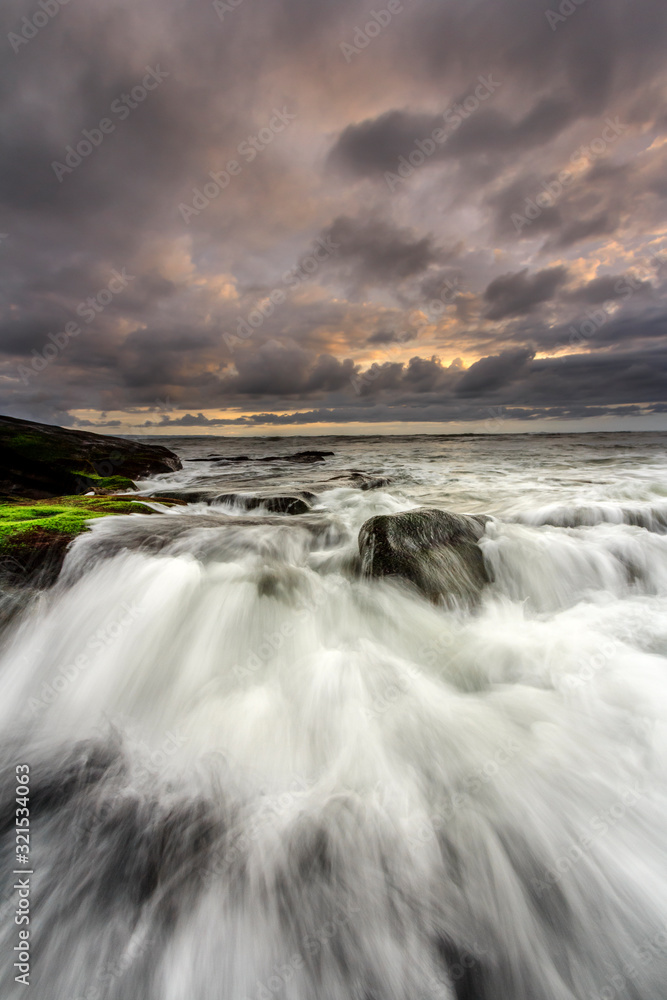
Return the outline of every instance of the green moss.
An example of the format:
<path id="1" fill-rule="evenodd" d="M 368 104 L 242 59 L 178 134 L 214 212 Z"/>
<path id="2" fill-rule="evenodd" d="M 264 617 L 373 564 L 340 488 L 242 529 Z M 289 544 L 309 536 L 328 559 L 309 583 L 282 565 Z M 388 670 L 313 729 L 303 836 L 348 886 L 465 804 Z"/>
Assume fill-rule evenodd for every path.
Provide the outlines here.
<path id="1" fill-rule="evenodd" d="M 78 470 L 73 473 L 90 483 L 92 487 L 114 490 L 132 491 L 137 490 L 136 484 L 129 478 L 121 475 L 107 476 L 100 476 L 96 474 Z"/>
<path id="2" fill-rule="evenodd" d="M 0 505 L 0 549 L 9 546 L 30 545 L 32 536 L 45 532 L 72 538 L 86 530 L 91 519 L 117 514 L 143 513 L 148 515 L 153 511 L 144 504 L 132 501 L 125 501 L 102 497 L 87 497 L 73 496 L 30 503 L 6 504 Z"/>

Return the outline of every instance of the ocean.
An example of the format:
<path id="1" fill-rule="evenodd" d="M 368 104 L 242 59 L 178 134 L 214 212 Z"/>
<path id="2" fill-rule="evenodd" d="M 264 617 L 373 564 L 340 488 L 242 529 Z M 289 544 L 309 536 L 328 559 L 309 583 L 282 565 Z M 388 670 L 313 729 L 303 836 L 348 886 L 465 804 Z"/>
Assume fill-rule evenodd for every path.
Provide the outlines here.
<path id="1" fill-rule="evenodd" d="M 101 518 L 73 543 L 56 586 L 38 596 L 2 636 L 0 667 L 3 798 L 12 821 L 3 870 L 11 873 L 16 766 L 29 766 L 31 813 L 31 998 L 45 1000 L 661 1000 L 667 990 L 667 434 L 625 434 L 263 438 L 155 437 L 183 459 L 183 470 L 138 483 L 145 496 L 170 493 L 186 501 L 171 507 L 152 499 L 153 515 Z M 429 600 L 400 577 L 369 578 L 361 571 L 357 535 L 368 518 L 423 508 L 489 516 L 480 544 L 489 580 L 477 602 Z M 16 895 L 10 880 L 3 898 L 0 937 L 6 955 L 17 946 Z M 304 513 L 275 513 L 265 503 L 275 496 L 302 499 Z M 7 1000 L 27 995 L 6 964 L 0 988 Z M 289 457 L 312 449 L 326 454 L 313 463 Z"/>

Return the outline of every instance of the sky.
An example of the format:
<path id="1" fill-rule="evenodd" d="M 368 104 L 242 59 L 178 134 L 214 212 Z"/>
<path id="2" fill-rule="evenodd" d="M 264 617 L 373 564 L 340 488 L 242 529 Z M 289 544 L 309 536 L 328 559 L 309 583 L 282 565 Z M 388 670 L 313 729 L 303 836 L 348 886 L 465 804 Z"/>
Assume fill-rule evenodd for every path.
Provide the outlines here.
<path id="1" fill-rule="evenodd" d="M 217 0 L 4 0 L 0 14 L 0 411 L 19 417 L 115 434 L 288 434 L 667 429 L 667 4 L 662 0 Z"/>

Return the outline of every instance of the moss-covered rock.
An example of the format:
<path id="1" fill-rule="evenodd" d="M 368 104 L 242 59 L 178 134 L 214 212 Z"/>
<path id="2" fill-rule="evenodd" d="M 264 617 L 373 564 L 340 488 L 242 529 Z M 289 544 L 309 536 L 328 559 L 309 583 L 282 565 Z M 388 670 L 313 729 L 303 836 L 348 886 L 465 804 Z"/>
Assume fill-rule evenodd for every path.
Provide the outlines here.
<path id="1" fill-rule="evenodd" d="M 133 479 L 181 469 L 181 462 L 174 453 L 161 446 L 21 420 L 0 415 L 0 496 L 39 499 L 84 493 L 92 490 L 130 490 L 135 488 Z"/>
<path id="2" fill-rule="evenodd" d="M 5 577 L 16 583 L 48 585 L 57 577 L 68 545 L 76 536 L 87 530 L 90 520 L 111 515 L 137 513 L 150 514 L 154 511 L 144 503 L 113 497 L 66 496 L 51 500 L 31 502 L 26 501 L 0 505 L 0 569 Z"/>
<path id="3" fill-rule="evenodd" d="M 81 481 L 82 485 L 89 485 L 91 490 L 100 493 L 130 492 L 137 491 L 137 487 L 133 480 L 127 477 L 118 475 L 108 476 L 101 476 L 81 471 L 78 475 Z"/>
<path id="4" fill-rule="evenodd" d="M 435 509 L 420 508 L 416 510 L 392 515 L 381 515 L 371 518 L 362 525 L 359 536 L 359 547 L 363 574 L 375 577 L 399 577 L 409 582 L 431 600 L 445 599 L 449 603 L 470 603 L 476 600 L 484 584 L 490 580 L 478 542 L 484 532 L 484 526 L 488 518 L 481 516 L 458 515 Z"/>

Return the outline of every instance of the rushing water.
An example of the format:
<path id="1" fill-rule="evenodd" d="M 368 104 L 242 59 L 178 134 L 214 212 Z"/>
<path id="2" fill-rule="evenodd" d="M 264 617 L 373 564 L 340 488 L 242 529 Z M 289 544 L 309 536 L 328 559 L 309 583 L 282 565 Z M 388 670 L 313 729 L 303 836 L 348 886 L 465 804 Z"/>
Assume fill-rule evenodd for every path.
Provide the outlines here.
<path id="1" fill-rule="evenodd" d="M 10 962 L 4 964 L 1 997 L 43 1000 L 599 1000 L 662 1000 L 667 994 L 667 438 L 656 434 L 532 437 L 257 439 L 161 439 L 184 458 L 184 471 L 139 485 L 147 492 L 173 486 L 216 493 L 307 490 L 317 495 L 311 513 L 297 516 L 244 513 L 238 505 L 197 503 L 130 517 L 101 519 L 73 545 L 56 587 L 39 597 L 3 637 L 0 689 L 4 800 L 11 827 L 3 871 L 13 870 L 15 765 L 28 763 L 31 775 L 31 986 L 16 984 Z M 476 609 L 437 607 L 398 582 L 365 580 L 358 574 L 357 533 L 367 517 L 425 506 L 492 515 L 481 543 L 493 580 Z M 305 448 L 332 450 L 324 463 L 194 461 L 209 456 L 281 456 Z M 4 956 L 17 945 L 16 893 L 7 881 L 0 931 Z M 390 481 L 362 492 L 342 476 L 350 468 Z"/>

